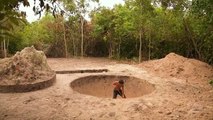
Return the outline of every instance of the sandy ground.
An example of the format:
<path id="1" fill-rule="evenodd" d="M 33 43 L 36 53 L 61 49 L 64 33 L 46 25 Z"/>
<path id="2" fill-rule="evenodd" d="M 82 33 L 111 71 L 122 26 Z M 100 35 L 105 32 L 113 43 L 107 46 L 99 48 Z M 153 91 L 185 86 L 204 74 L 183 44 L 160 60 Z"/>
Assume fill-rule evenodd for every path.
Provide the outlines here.
<path id="1" fill-rule="evenodd" d="M 153 63 L 142 64 L 138 65 L 124 64 L 106 59 L 102 58 L 87 58 L 83 59 L 48 59 L 48 63 L 53 70 L 67 70 L 90 69 L 98 69 L 102 68 L 110 70 L 109 72 L 101 73 L 87 73 L 65 74 L 57 74 L 56 79 L 56 83 L 51 87 L 41 90 L 24 93 L 0 93 L 0 120 L 213 120 L 213 87 L 208 84 L 208 80 L 201 81 L 199 80 L 195 83 L 184 79 L 184 77 L 174 76 L 173 75 L 168 77 L 164 75 L 153 71 L 149 69 Z M 81 94 L 75 91 L 70 87 L 70 83 L 77 78 L 92 75 L 128 75 L 143 79 L 155 85 L 155 90 L 150 94 L 135 98 L 120 99 L 102 98 Z M 197 82 L 201 82 L 201 84 L 197 84 Z M 186 77 L 190 79 L 190 76 Z"/>

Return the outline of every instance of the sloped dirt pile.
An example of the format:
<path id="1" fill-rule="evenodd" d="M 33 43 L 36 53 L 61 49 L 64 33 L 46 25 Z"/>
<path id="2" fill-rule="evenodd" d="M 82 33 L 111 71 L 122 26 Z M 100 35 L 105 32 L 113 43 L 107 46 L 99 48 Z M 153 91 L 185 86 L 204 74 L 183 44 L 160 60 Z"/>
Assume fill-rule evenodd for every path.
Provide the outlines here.
<path id="1" fill-rule="evenodd" d="M 0 60 L 0 85 L 6 87 L 4 86 L 22 85 L 33 84 L 38 83 L 52 79 L 55 75 L 55 71 L 51 70 L 47 63 L 46 58 L 46 57 L 42 51 L 38 51 L 33 48 L 35 47 L 28 47 L 19 52 L 17 52 L 13 57 Z M 24 86 L 20 86 L 18 87 L 22 87 Z"/>
<path id="2" fill-rule="evenodd" d="M 144 62 L 138 65 L 146 70 L 153 73 L 161 77 L 173 77 L 185 80 L 188 82 L 188 81 L 195 82 L 205 81 L 208 80 L 213 79 L 213 67 L 203 62 L 193 59 L 186 58 L 182 56 L 178 55 L 174 53 L 170 53 L 164 58 L 157 60 L 155 60 Z"/>

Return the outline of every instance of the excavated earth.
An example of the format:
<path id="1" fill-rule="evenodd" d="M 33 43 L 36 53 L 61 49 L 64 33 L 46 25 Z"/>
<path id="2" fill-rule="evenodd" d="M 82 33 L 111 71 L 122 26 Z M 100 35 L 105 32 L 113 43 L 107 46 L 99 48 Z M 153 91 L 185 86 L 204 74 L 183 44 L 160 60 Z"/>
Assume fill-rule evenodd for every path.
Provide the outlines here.
<path id="1" fill-rule="evenodd" d="M 150 61 L 139 64 L 124 63 L 118 61 L 114 61 L 102 58 L 92 58 L 52 59 L 48 59 L 48 63 L 51 68 L 56 71 L 85 71 L 80 73 L 72 72 L 65 74 L 57 74 L 56 79 L 56 83 L 52 86 L 45 89 L 23 93 L 0 93 L 0 119 L 3 120 L 55 120 L 213 120 L 213 88 L 208 82 L 213 79 L 213 68 L 207 64 L 193 59 L 188 59 L 173 53 L 171 53 L 164 58 L 157 60 Z M 111 99 L 112 90 L 111 81 L 122 79 L 126 80 L 125 89 L 127 98 L 123 100 L 120 96 L 118 99 Z M 98 71 L 102 69 L 108 69 L 105 71 L 92 73 L 87 71 L 92 70 Z"/>
<path id="2" fill-rule="evenodd" d="M 55 82 L 55 78 L 56 76 L 54 71 L 48 66 L 47 62 L 46 57 L 42 51 L 38 51 L 33 47 L 26 47 L 26 48 L 21 51 L 22 52 L 17 52 L 13 57 L 9 58 L 1 59 L 0 62 L 0 92 L 6 92 L 4 93 L 13 92 L 27 92 L 42 89 L 51 86 Z"/>

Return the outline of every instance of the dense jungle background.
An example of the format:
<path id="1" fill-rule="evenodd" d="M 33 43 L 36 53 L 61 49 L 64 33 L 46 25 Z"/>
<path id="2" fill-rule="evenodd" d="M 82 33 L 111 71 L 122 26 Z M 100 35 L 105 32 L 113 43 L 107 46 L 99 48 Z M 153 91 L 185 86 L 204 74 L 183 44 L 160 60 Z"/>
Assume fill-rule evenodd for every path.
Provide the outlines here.
<path id="1" fill-rule="evenodd" d="M 7 57 L 22 49 L 27 46 L 33 46 L 39 50 L 43 50 L 48 57 L 73 57 L 84 56 L 107 57 L 117 59 L 128 59 L 141 62 L 143 60 L 147 60 L 161 58 L 171 52 L 177 53 L 186 57 L 198 59 L 213 65 L 213 4 L 212 0 L 125 0 L 125 4 L 116 5 L 111 9 L 99 5 L 95 8 L 91 10 L 91 3 L 98 3 L 98 0 L 34 0 L 34 5 L 29 3 L 29 0 L 1 0 L 0 9 L 0 57 Z M 32 7 L 32 11 L 34 11 L 35 15 L 41 16 L 39 20 L 29 23 L 26 19 L 26 11 L 22 11 L 19 9 L 21 4 L 26 7 Z M 89 14 L 89 19 L 85 17 Z"/>

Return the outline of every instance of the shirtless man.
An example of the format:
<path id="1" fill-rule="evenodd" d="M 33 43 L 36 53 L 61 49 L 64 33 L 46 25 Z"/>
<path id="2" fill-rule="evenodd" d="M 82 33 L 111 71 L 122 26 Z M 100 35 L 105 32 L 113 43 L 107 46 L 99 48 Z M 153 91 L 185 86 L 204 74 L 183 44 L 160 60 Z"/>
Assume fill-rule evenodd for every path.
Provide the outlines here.
<path id="1" fill-rule="evenodd" d="M 119 95 L 123 98 L 127 98 L 126 97 L 124 93 L 124 81 L 122 80 L 118 80 L 120 81 L 114 81 L 113 84 L 114 88 L 113 93 L 113 99 L 116 99 L 117 97 L 117 95 Z"/>

